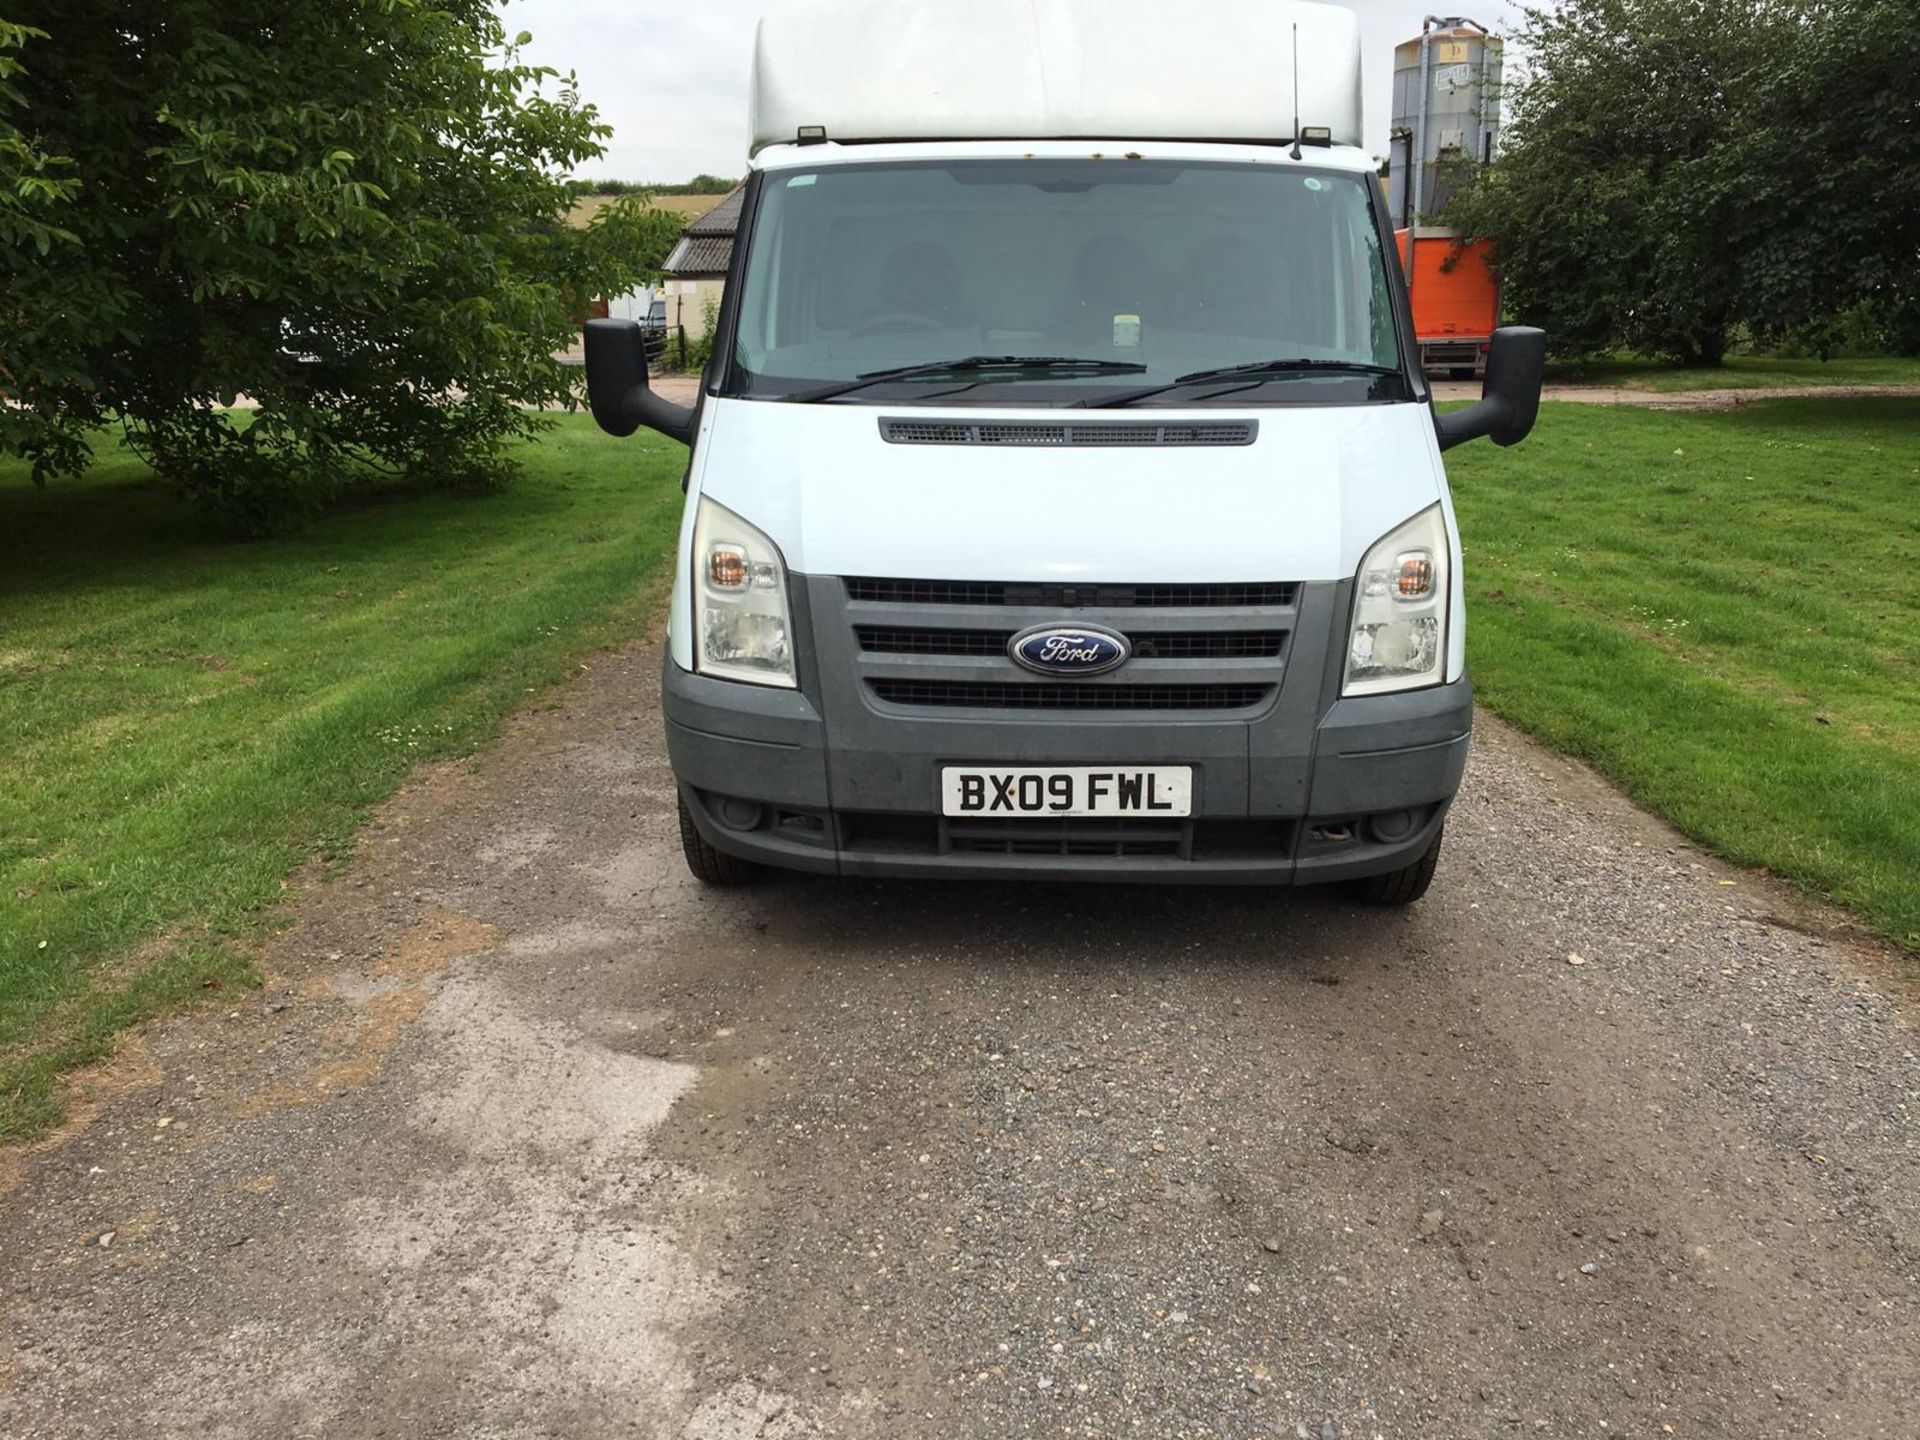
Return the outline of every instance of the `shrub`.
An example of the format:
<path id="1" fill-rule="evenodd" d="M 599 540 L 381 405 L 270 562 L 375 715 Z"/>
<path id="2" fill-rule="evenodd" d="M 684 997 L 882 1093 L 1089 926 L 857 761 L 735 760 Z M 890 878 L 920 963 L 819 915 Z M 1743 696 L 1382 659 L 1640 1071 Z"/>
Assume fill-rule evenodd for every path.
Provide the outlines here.
<path id="1" fill-rule="evenodd" d="M 295 520 L 365 474 L 402 472 L 431 485 L 497 484 L 510 473 L 509 444 L 544 427 L 539 408 L 572 399 L 572 377 L 554 358 L 574 338 L 581 297 L 623 293 L 653 276 L 680 223 L 625 196 L 578 229 L 562 223 L 572 197 L 565 173 L 601 151 L 608 131 L 563 75 L 526 63 L 485 0 L 18 0 L 0 29 L 0 203 L 8 324 L 0 333 L 0 372 L 19 404 L 0 406 L 0 451 L 30 458 L 36 482 L 84 468 L 91 431 L 115 418 L 173 484 L 249 529 Z M 251 424 L 220 413 L 242 394 L 259 405 Z"/>

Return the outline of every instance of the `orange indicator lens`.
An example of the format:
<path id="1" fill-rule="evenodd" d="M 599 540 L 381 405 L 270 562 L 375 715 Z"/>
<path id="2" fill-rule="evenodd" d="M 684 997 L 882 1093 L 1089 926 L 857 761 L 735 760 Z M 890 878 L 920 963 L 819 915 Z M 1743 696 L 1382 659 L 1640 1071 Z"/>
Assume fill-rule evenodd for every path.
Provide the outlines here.
<path id="1" fill-rule="evenodd" d="M 708 563 L 708 576 L 713 586 L 723 589 L 743 589 L 747 583 L 747 569 L 746 558 L 740 549 L 720 546 L 711 550 Z"/>
<path id="2" fill-rule="evenodd" d="M 1434 566 L 1430 558 L 1423 554 L 1408 554 L 1400 557 L 1396 592 L 1400 598 L 1411 599 L 1424 597 L 1432 591 L 1434 584 Z"/>

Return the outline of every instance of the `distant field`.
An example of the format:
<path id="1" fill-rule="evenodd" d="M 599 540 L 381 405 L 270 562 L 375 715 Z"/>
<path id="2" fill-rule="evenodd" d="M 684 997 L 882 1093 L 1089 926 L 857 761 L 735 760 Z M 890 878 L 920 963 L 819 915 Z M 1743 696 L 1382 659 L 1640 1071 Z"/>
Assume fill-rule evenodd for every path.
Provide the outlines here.
<path id="1" fill-rule="evenodd" d="M 1663 392 L 1709 389 L 1742 389 L 1796 386 L 1920 384 L 1920 358 L 1879 357 L 1831 359 L 1729 356 L 1722 368 L 1676 368 L 1642 358 L 1623 358 L 1554 367 L 1550 379 L 1553 384 L 1614 386 Z"/>
<path id="2" fill-rule="evenodd" d="M 1920 951 L 1920 589 L 1920 403 L 1835 397 L 1762 401 L 1729 413 L 1679 413 L 1568 404 L 1544 405 L 1535 435 L 1513 450 L 1467 445 L 1448 456 L 1466 553 L 1470 662 L 1480 700 L 1553 746 L 1587 758 L 1641 802 L 1730 858 L 1772 870 L 1851 907 L 1894 939 Z"/>
<path id="3" fill-rule="evenodd" d="M 717 206 L 725 196 L 695 195 L 679 196 L 655 196 L 651 203 L 653 208 L 671 211 L 689 222 L 706 214 Z M 569 223 L 577 226 L 584 225 L 601 209 L 610 203 L 614 197 L 591 195 L 582 197 L 571 209 L 568 216 Z"/>

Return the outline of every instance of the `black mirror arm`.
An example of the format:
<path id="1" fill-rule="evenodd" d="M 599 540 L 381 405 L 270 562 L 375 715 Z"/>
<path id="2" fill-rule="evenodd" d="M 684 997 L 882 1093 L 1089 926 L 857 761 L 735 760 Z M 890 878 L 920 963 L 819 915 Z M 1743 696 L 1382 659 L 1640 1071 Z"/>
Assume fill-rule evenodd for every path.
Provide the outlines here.
<path id="1" fill-rule="evenodd" d="M 593 320 L 586 325 L 586 367 L 590 410 L 597 424 L 609 434 L 625 438 L 644 425 L 690 447 L 693 439 L 696 411 L 676 405 L 653 393 L 648 384 L 644 335 L 639 326 L 631 321 Z"/>
<path id="2" fill-rule="evenodd" d="M 1502 447 L 1517 444 L 1530 433 L 1537 417 L 1544 377 L 1547 338 L 1544 332 L 1534 327 L 1513 326 L 1497 329 L 1491 339 L 1482 400 L 1466 409 L 1435 417 L 1436 434 L 1442 451 L 1477 438 L 1488 437 Z"/>
<path id="3" fill-rule="evenodd" d="M 1443 453 L 1486 433 L 1480 413 L 1488 403 L 1483 400 L 1467 408 L 1433 416 L 1439 448 Z"/>
<path id="4" fill-rule="evenodd" d="M 654 430 L 683 445 L 692 446 L 697 412 L 693 408 L 677 405 L 652 392 L 650 387 L 642 386 L 629 390 L 624 408 L 638 423 Z"/>
<path id="5" fill-rule="evenodd" d="M 1509 407 L 1502 399 L 1489 396 L 1467 408 L 1434 417 L 1440 451 L 1444 452 L 1461 444 L 1484 437 L 1496 437 L 1496 443 L 1513 444 L 1514 440 L 1499 440 Z"/>

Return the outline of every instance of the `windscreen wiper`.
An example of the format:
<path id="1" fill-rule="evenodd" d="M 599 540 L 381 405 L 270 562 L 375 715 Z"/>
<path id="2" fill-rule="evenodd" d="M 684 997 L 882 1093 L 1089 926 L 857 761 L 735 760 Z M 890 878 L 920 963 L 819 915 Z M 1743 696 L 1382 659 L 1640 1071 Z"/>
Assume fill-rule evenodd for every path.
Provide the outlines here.
<path id="1" fill-rule="evenodd" d="M 815 403 L 891 381 L 951 375 L 974 375 L 986 372 L 1071 372 L 1087 375 L 1145 373 L 1148 367 L 1143 363 L 1053 356 L 994 356 L 976 355 L 950 360 L 927 362 L 864 373 L 849 381 L 837 382 L 783 397 L 794 403 Z"/>
<path id="2" fill-rule="evenodd" d="M 1403 372 L 1394 367 L 1347 360 L 1294 357 L 1268 360 L 1202 370 L 1183 375 L 1168 383 L 1108 397 L 1093 397 L 1072 403 L 1082 408 L 1117 408 L 1189 386 L 1238 381 L 1248 382 L 1235 389 L 1251 388 L 1265 379 L 1300 373 L 1320 372 L 1380 376 L 1397 376 Z"/>

